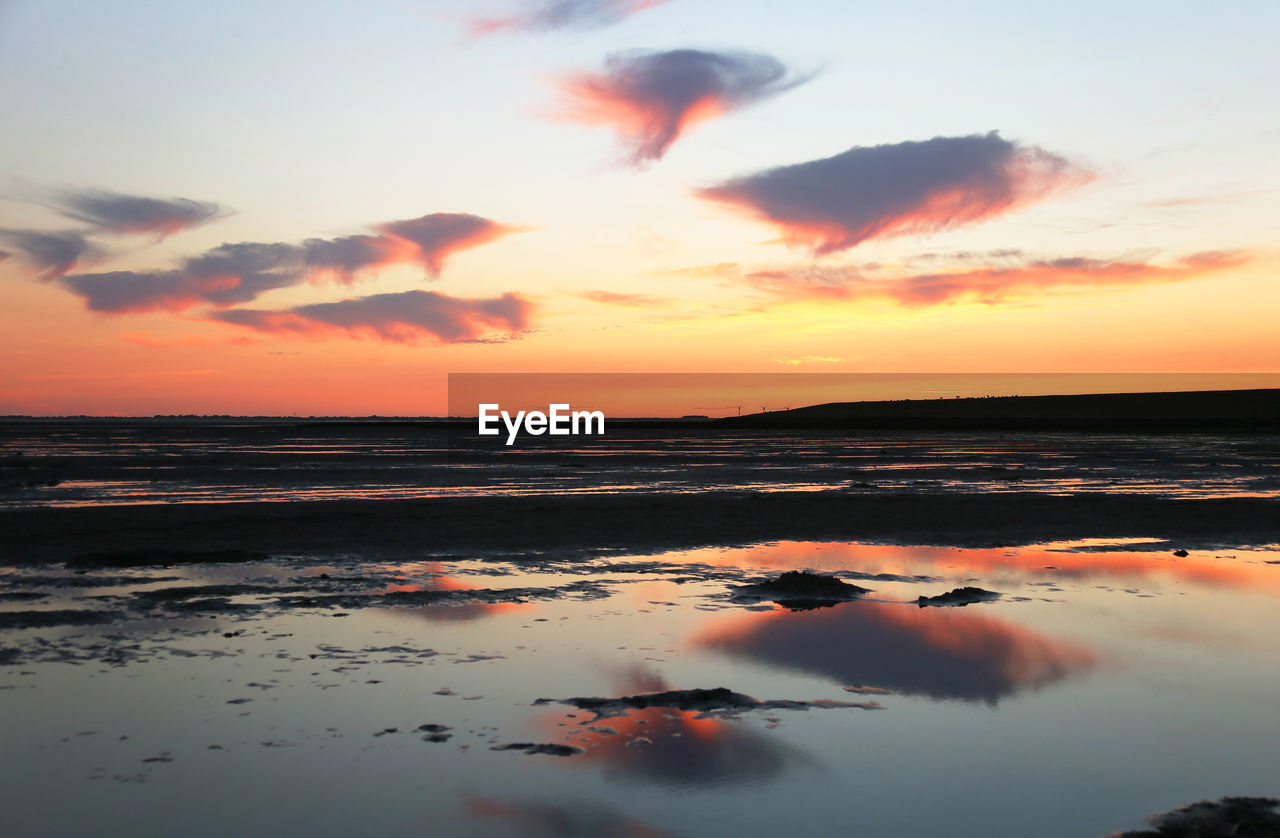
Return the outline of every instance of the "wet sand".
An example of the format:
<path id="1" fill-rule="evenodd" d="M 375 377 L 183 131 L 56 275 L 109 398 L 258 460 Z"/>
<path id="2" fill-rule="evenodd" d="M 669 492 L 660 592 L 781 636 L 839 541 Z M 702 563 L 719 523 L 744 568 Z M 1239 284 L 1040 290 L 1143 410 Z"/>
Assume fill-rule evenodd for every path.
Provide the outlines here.
<path id="1" fill-rule="evenodd" d="M 1244 498 L 1190 500 L 1124 495 L 1049 496 L 1045 494 L 864 496 L 835 491 L 820 492 L 705 493 L 684 495 L 637 493 L 552 497 L 464 497 L 405 500 L 163 505 L 0 511 L 0 549 L 7 564 L 35 564 L 67 561 L 90 553 L 171 551 L 170 562 L 212 551 L 242 550 L 249 554 L 304 553 L 320 557 L 359 555 L 378 559 L 433 554 L 561 552 L 574 555 L 678 549 L 714 544 L 745 544 L 773 540 L 852 540 L 925 545 L 1006 546 L 1075 538 L 1143 538 L 1184 547 L 1225 547 L 1280 543 L 1280 503 L 1272 499 Z"/>

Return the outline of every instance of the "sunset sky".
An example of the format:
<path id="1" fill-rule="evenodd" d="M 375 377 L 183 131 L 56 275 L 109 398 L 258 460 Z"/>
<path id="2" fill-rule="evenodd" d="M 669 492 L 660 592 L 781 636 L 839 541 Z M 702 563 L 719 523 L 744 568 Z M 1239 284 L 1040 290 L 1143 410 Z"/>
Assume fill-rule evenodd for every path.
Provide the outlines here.
<path id="1" fill-rule="evenodd" d="M 0 330 L 0 414 L 440 414 L 446 410 L 446 374 L 481 372 L 1073 372 L 1279 372 L 1280 223 L 1280 5 L 1274 2 L 874 3 L 822 0 L 753 5 L 723 0 L 410 0 L 178 3 L 135 0 L 0 0 Z"/>

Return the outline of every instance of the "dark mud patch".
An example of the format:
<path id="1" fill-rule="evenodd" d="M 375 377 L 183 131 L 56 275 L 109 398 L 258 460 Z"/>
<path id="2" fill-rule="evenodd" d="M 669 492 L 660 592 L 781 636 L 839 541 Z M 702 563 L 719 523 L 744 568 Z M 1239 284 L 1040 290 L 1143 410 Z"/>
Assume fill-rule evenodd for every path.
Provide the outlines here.
<path id="1" fill-rule="evenodd" d="M 69 559 L 66 563 L 67 568 L 117 568 L 209 563 L 238 563 L 268 560 L 269 555 L 240 548 L 233 548 L 209 550 L 188 550 L 160 547 L 90 553 Z"/>
<path id="2" fill-rule="evenodd" d="M 20 585 L 27 587 L 66 589 L 139 586 L 168 582 L 181 581 L 182 577 L 172 576 L 92 576 L 82 571 L 72 575 L 63 576 L 49 575 L 30 575 L 26 574 L 9 578 L 6 582 L 10 586 Z"/>
<path id="3" fill-rule="evenodd" d="M 125 617 L 124 612 L 100 610 L 66 609 L 61 610 L 27 611 L 0 613 L 0 629 L 19 629 L 67 626 L 94 625 L 112 622 Z"/>
<path id="4" fill-rule="evenodd" d="M 561 699 L 539 698 L 534 702 L 534 706 L 556 703 L 572 706 L 595 714 L 595 720 L 626 715 L 629 711 L 651 708 L 666 708 L 695 712 L 705 716 L 732 716 L 746 711 L 765 710 L 800 710 L 838 708 L 885 709 L 878 702 L 844 702 L 829 700 L 802 701 L 794 700 L 760 700 L 724 687 L 667 691 L 614 698 L 582 697 Z"/>
<path id="5" fill-rule="evenodd" d="M 932 597 L 921 596 L 915 601 L 919 607 L 936 606 L 946 607 L 951 606 L 963 606 L 976 603 L 989 602 L 999 599 L 1002 594 L 975 587 L 966 586 Z"/>
<path id="6" fill-rule="evenodd" d="M 30 591 L 14 591 L 8 592 L 0 593 L 0 602 L 25 601 L 32 601 L 47 598 L 48 594 L 42 592 Z"/>
<path id="7" fill-rule="evenodd" d="M 604 599 L 612 595 L 608 580 L 585 580 L 560 586 L 498 589 L 435 589 L 387 592 L 383 593 L 324 593 L 276 597 L 275 604 L 288 608 L 328 608 L 355 609 L 373 607 L 394 607 L 411 608 L 435 605 L 494 604 L 519 604 L 534 600 L 549 600 L 570 597 L 583 600 Z"/>
<path id="8" fill-rule="evenodd" d="M 435 743 L 442 743 L 450 740 L 453 734 L 449 732 L 453 729 L 448 725 L 429 723 L 418 726 L 417 731 L 423 734 L 421 741 Z"/>
<path id="9" fill-rule="evenodd" d="M 1280 815 L 1276 812 L 1280 799 L 1265 797 L 1225 797 L 1215 801 L 1201 801 L 1164 813 L 1149 816 L 1145 819 L 1153 828 L 1112 834 L 1107 838 L 1272 838 L 1280 834 Z"/>
<path id="10" fill-rule="evenodd" d="M 737 601 L 754 602 L 768 600 L 796 608 L 812 608 L 855 599 L 870 591 L 832 576 L 799 571 L 787 571 L 777 578 L 739 587 L 732 591 L 731 598 Z"/>
<path id="11" fill-rule="evenodd" d="M 566 757 L 583 753 L 583 749 L 577 747 L 551 743 L 509 743 L 501 745 L 492 746 L 489 750 L 498 751 L 520 751 L 526 754 L 535 755 L 548 755 Z"/>
<path id="12" fill-rule="evenodd" d="M 8 564 L 46 564 L 68 560 L 98 566 L 125 566 L 213 561 L 243 561 L 258 552 L 319 556 L 365 555 L 393 560 L 420 559 L 427 543 L 435 555 L 536 554 L 586 558 L 628 551 L 634 554 L 717 545 L 779 541 L 864 541 L 982 547 L 1002 547 L 1086 538 L 1162 538 L 1197 550 L 1280 542 L 1280 523 L 1272 498 L 1184 499 L 1102 492 L 1058 496 L 1033 493 L 883 494 L 855 496 L 834 489 L 826 492 L 775 492 L 756 495 L 746 516 L 741 492 L 664 493 L 644 492 L 555 497 L 494 495 L 395 500 L 359 499 L 290 502 L 286 516 L 277 502 L 204 503 L 0 510 L 0 543 Z M 175 548 L 174 543 L 203 545 L 203 552 Z M 100 551 L 86 556 L 86 544 L 101 544 Z M 555 527 L 546 526 L 548 509 L 554 509 Z"/>
<path id="13" fill-rule="evenodd" d="M 221 614 L 245 614 L 254 613 L 263 609 L 261 605 L 245 603 L 234 603 L 225 597 L 208 597 L 167 602 L 164 606 L 167 610 L 175 612 L 213 616 Z"/>
<path id="14" fill-rule="evenodd" d="M 939 577 L 924 575 L 904 575 L 881 572 L 877 573 L 869 573 L 853 571 L 841 571 L 832 575 L 846 579 L 855 579 L 865 581 L 876 581 L 906 583 L 934 583 L 942 581 Z"/>
<path id="15" fill-rule="evenodd" d="M 274 586 L 254 584 L 225 584 L 170 587 L 134 592 L 132 597 L 146 603 L 161 603 L 198 598 L 228 597 L 254 594 L 279 593 L 286 589 Z M 299 586 L 295 590 L 307 590 Z"/>

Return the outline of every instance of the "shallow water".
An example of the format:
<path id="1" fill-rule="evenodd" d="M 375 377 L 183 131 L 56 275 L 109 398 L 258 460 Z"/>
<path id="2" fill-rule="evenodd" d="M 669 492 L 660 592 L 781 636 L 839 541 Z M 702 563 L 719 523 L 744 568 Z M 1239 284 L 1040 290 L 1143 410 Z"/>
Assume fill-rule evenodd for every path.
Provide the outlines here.
<path id="1" fill-rule="evenodd" d="M 173 503 L 418 498 L 507 494 L 544 495 L 620 492 L 796 491 L 838 489 L 853 494 L 946 494 L 1024 492 L 1065 494 L 1109 492 L 1185 498 L 1280 497 L 1280 442 L 1273 435 L 1221 434 L 1152 435 L 1060 433 L 874 433 L 792 432 L 722 433 L 616 430 L 603 437 L 534 438 L 510 448 L 488 439 L 458 437 L 430 424 L 293 423 L 283 419 L 200 422 L 106 420 L 26 422 L 0 421 L 0 509 Z"/>
<path id="2" fill-rule="evenodd" d="M 492 835 L 802 835 L 1095 836 L 1138 825 L 1143 815 L 1218 795 L 1274 794 L 1280 786 L 1280 549 L 1175 555 L 1142 544 L 1084 541 L 999 550 L 786 542 L 568 562 L 544 556 L 507 561 L 431 557 L 404 565 L 316 565 L 303 555 L 264 563 L 127 570 L 11 569 L 0 577 L 0 718 L 5 718 L 0 802 L 13 835 L 61 834 Z M 612 697 L 715 686 L 763 699 L 857 704 L 719 714 L 652 706 L 610 718 L 537 698 Z M 730 596 L 735 587 L 787 569 L 812 569 L 873 590 L 858 600 L 804 611 Z M 998 601 L 951 608 L 919 607 L 914 600 L 963 585 L 1001 592 Z M 492 748 L 519 743 L 568 746 L 581 752 L 559 757 Z M 17 629 L 35 611 L 62 625 Z M 74 624 L 80 610 L 100 612 L 95 624 Z"/>

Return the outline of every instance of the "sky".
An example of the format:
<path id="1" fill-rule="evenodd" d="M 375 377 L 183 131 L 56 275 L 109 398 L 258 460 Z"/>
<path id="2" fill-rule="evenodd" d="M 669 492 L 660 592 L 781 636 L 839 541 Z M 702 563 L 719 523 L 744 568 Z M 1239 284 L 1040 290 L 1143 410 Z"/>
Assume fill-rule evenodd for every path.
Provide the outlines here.
<path id="1" fill-rule="evenodd" d="M 0 414 L 430 415 L 446 412 L 449 373 L 1279 373 L 1280 251 L 1280 56 L 1274 48 L 1280 5 L 1273 2 L 876 3 L 818 0 L 752 4 L 713 0 L 408 0 L 181 3 L 134 0 L 0 0 Z"/>

